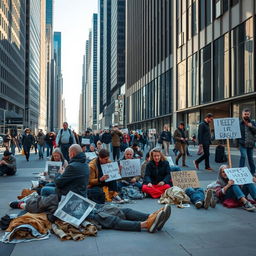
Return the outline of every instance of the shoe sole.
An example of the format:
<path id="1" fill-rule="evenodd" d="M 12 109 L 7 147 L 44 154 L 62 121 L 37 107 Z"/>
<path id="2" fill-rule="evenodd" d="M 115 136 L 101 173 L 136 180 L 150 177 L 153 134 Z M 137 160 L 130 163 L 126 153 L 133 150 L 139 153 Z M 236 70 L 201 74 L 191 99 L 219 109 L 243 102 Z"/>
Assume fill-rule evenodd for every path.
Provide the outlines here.
<path id="1" fill-rule="evenodd" d="M 164 213 L 164 219 L 159 225 L 157 228 L 158 231 L 161 231 L 166 222 L 169 218 L 171 214 L 171 206 L 168 204 L 167 203 L 164 207 L 163 211 Z"/>
<path id="2" fill-rule="evenodd" d="M 215 208 L 217 203 L 217 201 L 212 199 L 210 203 L 211 208 Z"/>
<path id="3" fill-rule="evenodd" d="M 200 209 L 202 207 L 202 203 L 195 203 L 195 207 L 198 209 Z"/>
<path id="4" fill-rule="evenodd" d="M 250 212 L 254 212 L 256 209 L 256 207 L 251 207 L 253 208 L 242 208 L 245 210 Z"/>
<path id="5" fill-rule="evenodd" d="M 206 197 L 204 203 L 204 208 L 207 209 L 209 208 L 212 197 L 212 190 L 208 190 L 206 193 Z"/>
<path id="6" fill-rule="evenodd" d="M 164 221 L 164 211 L 160 211 L 157 215 L 155 220 L 149 229 L 150 234 L 151 233 L 155 233 L 157 231 L 157 227 L 158 227 L 160 223 Z"/>

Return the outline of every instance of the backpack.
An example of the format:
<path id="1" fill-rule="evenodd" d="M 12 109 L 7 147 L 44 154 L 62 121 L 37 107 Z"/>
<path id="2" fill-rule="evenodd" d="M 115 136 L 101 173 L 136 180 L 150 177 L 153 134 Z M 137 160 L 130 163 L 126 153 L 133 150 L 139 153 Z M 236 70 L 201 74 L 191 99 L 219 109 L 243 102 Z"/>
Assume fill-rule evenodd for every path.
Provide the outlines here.
<path id="1" fill-rule="evenodd" d="M 222 163 L 227 162 L 227 157 L 225 153 L 225 147 L 223 145 L 219 145 L 216 147 L 215 154 L 215 162 L 218 163 Z"/>
<path id="2" fill-rule="evenodd" d="M 68 129 L 70 136 L 69 140 L 69 144 L 73 144 L 73 139 L 71 133 L 71 131 L 68 127 Z M 63 129 L 61 129 L 59 143 L 57 144 L 61 145 L 61 136 L 62 138 Z"/>

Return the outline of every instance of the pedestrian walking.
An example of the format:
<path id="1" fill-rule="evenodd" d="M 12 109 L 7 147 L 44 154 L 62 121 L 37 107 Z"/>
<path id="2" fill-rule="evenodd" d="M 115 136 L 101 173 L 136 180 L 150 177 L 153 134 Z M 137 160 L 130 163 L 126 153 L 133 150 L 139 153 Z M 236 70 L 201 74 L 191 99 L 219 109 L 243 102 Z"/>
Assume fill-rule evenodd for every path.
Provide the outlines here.
<path id="1" fill-rule="evenodd" d="M 209 162 L 209 158 L 210 154 L 209 149 L 211 142 L 211 136 L 209 124 L 212 122 L 213 118 L 213 114 L 209 113 L 205 116 L 205 117 L 203 122 L 200 123 L 198 133 L 198 137 L 199 147 L 200 145 L 203 149 L 203 155 L 198 158 L 198 159 L 194 161 L 195 168 L 198 169 L 199 169 L 199 165 L 204 159 L 205 161 L 205 170 L 211 171 L 212 169 L 210 166 Z"/>
<path id="2" fill-rule="evenodd" d="M 30 153 L 31 146 L 33 145 L 35 140 L 34 138 L 35 137 L 31 135 L 31 131 L 30 128 L 26 128 L 22 137 L 22 144 L 25 156 L 26 156 L 26 160 L 29 161 Z"/>
<path id="3" fill-rule="evenodd" d="M 118 161 L 120 157 L 120 149 L 121 139 L 123 134 L 121 132 L 118 128 L 118 126 L 114 126 L 114 127 L 111 133 L 112 138 L 113 154 L 113 158 L 114 162 L 116 160 Z"/>
<path id="4" fill-rule="evenodd" d="M 42 130 L 40 129 L 38 133 L 36 138 L 37 142 L 38 150 L 39 160 L 44 158 L 45 142 L 45 137 L 46 137 Z"/>
<path id="5" fill-rule="evenodd" d="M 72 132 L 68 127 L 68 123 L 66 122 L 63 123 L 63 128 L 59 130 L 56 141 L 56 146 L 61 148 L 61 151 L 64 157 L 68 162 L 69 160 L 69 154 L 68 154 L 70 146 L 73 144 L 75 144 L 75 140 L 74 136 Z"/>
<path id="6" fill-rule="evenodd" d="M 164 127 L 164 130 L 161 132 L 160 137 L 161 141 L 162 140 L 164 149 L 164 153 L 167 157 L 169 154 L 169 150 L 171 139 L 171 134 L 169 130 L 169 128 L 166 124 Z"/>
<path id="7" fill-rule="evenodd" d="M 239 148 L 241 156 L 240 159 L 239 167 L 244 167 L 245 165 L 246 155 L 248 159 L 248 161 L 252 175 L 255 175 L 255 166 L 253 158 L 253 149 L 255 145 L 256 135 L 256 123 L 251 120 L 250 118 L 251 114 L 249 109 L 244 109 L 242 112 L 242 119 L 240 123 L 241 137 L 239 140 Z"/>

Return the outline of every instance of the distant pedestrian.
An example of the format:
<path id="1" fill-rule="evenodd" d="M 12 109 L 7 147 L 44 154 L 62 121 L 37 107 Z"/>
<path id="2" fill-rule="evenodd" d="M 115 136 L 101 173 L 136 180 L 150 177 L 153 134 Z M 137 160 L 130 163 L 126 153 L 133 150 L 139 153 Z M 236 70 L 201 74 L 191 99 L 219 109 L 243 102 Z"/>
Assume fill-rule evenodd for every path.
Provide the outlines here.
<path id="1" fill-rule="evenodd" d="M 57 136 L 56 141 L 56 146 L 61 148 L 61 151 L 64 157 L 68 162 L 69 160 L 69 154 L 68 154 L 70 146 L 76 142 L 75 139 L 75 138 L 72 132 L 68 127 L 68 123 L 66 122 L 64 122 L 63 125 L 63 129 L 60 129 Z"/>
<path id="2" fill-rule="evenodd" d="M 47 157 L 51 155 L 52 155 L 54 145 L 56 144 L 55 141 L 55 134 L 52 132 L 48 132 L 50 133 L 47 133 L 45 138 L 46 146 L 46 153 Z"/>
<path id="3" fill-rule="evenodd" d="M 112 139 L 112 137 L 110 132 L 107 128 L 103 133 L 101 137 L 101 140 L 103 144 L 103 148 L 110 152 L 110 146 Z"/>
<path id="4" fill-rule="evenodd" d="M 253 149 L 255 145 L 256 135 L 256 123 L 252 121 L 251 122 L 250 116 L 251 114 L 249 109 L 244 109 L 242 112 L 242 119 L 240 123 L 241 134 L 241 138 L 239 140 L 239 147 L 241 155 L 240 160 L 239 167 L 244 167 L 245 165 L 246 156 L 247 154 L 248 161 L 252 175 L 255 175 L 255 166 L 253 158 Z"/>
<path id="5" fill-rule="evenodd" d="M 26 156 L 26 160 L 29 161 L 30 153 L 31 146 L 34 145 L 35 141 L 34 136 L 31 135 L 31 131 L 30 128 L 26 128 L 24 133 L 22 137 L 22 144 L 25 156 Z"/>
<path id="6" fill-rule="evenodd" d="M 187 167 L 186 162 L 186 146 L 187 146 L 186 142 L 188 138 L 187 138 L 185 130 L 185 124 L 182 122 L 181 122 L 178 127 L 175 131 L 173 137 L 175 138 L 176 144 L 175 142 L 175 147 L 179 152 L 178 156 L 176 158 L 175 164 L 178 165 L 178 162 L 181 157 L 182 157 L 182 165 L 183 167 Z"/>
<path id="7" fill-rule="evenodd" d="M 118 128 L 118 126 L 114 126 L 114 127 L 111 133 L 112 137 L 113 154 L 113 160 L 116 161 L 114 160 L 118 161 L 120 157 L 120 151 L 121 139 L 123 134 L 122 133 Z"/>
<path id="8" fill-rule="evenodd" d="M 198 137 L 199 146 L 201 145 L 203 148 L 203 155 L 196 160 L 194 162 L 195 168 L 198 169 L 199 169 L 199 165 L 204 159 L 205 161 L 205 170 L 211 171 L 212 169 L 210 166 L 209 162 L 209 158 L 210 154 L 209 149 L 211 142 L 211 136 L 209 124 L 211 123 L 213 119 L 213 115 L 210 113 L 208 113 L 205 117 L 203 122 L 199 124 Z"/>
<path id="9" fill-rule="evenodd" d="M 40 129 L 38 133 L 36 138 L 38 147 L 39 159 L 39 160 L 44 158 L 45 142 L 45 136 L 42 130 Z"/>
<path id="10" fill-rule="evenodd" d="M 169 128 L 166 124 L 164 127 L 164 129 L 161 133 L 160 135 L 160 139 L 163 141 L 164 153 L 167 157 L 169 154 L 169 150 L 171 139 L 171 134 L 169 130 Z"/>

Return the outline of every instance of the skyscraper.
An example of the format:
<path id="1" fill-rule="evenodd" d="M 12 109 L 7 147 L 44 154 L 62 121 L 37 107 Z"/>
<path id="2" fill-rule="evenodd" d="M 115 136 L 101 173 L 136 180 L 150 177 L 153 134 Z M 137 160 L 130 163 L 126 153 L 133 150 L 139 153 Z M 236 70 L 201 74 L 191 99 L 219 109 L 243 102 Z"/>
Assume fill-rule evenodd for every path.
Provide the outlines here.
<path id="1" fill-rule="evenodd" d="M 41 2 L 38 0 L 27 0 L 26 3 L 26 68 L 25 91 L 25 122 L 26 126 L 34 130 L 38 128 L 39 114 L 39 103 L 40 81 L 40 49 L 41 19 Z"/>
<path id="2" fill-rule="evenodd" d="M 25 106 L 25 59 L 26 37 L 26 1 L 1 1 L 0 3 L 1 20 L 0 27 L 0 74 L 0 124 L 3 132 L 3 126 L 5 126 L 7 122 L 11 123 L 15 122 L 14 118 L 19 118 L 20 129 L 22 128 Z"/>

